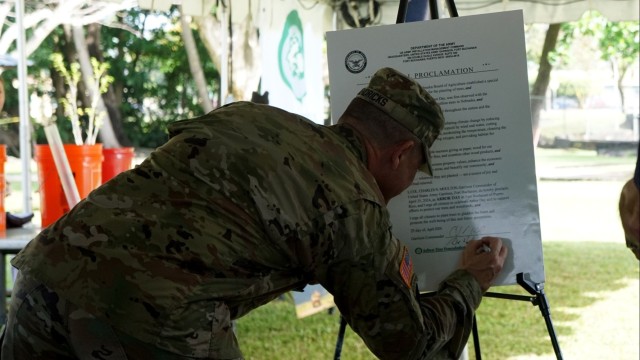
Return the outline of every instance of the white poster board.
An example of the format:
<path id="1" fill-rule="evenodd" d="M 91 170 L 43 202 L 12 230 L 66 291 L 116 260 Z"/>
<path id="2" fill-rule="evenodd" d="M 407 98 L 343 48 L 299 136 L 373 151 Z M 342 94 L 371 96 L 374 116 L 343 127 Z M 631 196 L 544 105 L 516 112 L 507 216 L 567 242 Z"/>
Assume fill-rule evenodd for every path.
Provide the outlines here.
<path id="1" fill-rule="evenodd" d="M 441 105 L 446 119 L 445 128 L 431 150 L 435 177 L 429 177 L 419 174 L 409 189 L 391 201 L 388 207 L 391 215 L 394 235 L 410 246 L 421 292 L 435 290 L 440 281 L 456 269 L 463 248 L 469 240 L 487 236 L 499 236 L 509 246 L 510 251 L 502 273 L 496 280 L 495 285 L 515 284 L 517 273 L 528 273 L 534 282 L 544 282 L 544 275 L 526 62 L 523 18 L 521 10 L 497 13 L 329 32 L 327 36 L 332 115 L 333 122 L 337 120 L 358 90 L 366 86 L 377 69 L 387 66 L 395 68 L 418 81 Z"/>

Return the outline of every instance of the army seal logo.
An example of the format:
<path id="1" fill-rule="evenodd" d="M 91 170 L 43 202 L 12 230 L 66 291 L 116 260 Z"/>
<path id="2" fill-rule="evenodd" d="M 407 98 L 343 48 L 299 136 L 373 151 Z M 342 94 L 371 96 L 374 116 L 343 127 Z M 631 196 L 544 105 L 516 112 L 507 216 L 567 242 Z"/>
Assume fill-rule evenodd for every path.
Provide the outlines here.
<path id="1" fill-rule="evenodd" d="M 355 74 L 362 72 L 365 68 L 367 64 L 367 59 L 364 53 L 358 50 L 354 50 L 349 52 L 345 58 L 345 65 L 348 71 Z"/>

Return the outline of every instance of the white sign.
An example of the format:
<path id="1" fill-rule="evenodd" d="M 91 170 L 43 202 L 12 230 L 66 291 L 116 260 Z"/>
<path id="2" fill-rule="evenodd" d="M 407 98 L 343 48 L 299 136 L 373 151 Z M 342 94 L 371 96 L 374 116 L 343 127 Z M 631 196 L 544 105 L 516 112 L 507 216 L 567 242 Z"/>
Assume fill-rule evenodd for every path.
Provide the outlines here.
<path id="1" fill-rule="evenodd" d="M 503 273 L 495 280 L 497 285 L 515 284 L 517 273 L 528 273 L 534 282 L 544 282 L 544 275 L 528 87 L 523 19 L 521 10 L 499 13 L 433 20 L 332 32 L 327 34 L 332 115 L 335 122 L 358 90 L 367 85 L 371 76 L 380 68 L 390 66 L 417 80 L 441 105 L 446 119 L 445 128 L 431 150 L 435 177 L 418 175 L 410 188 L 389 204 L 394 235 L 410 246 L 421 291 L 436 290 L 439 283 L 456 268 L 463 248 L 468 241 L 486 236 L 501 237 L 510 249 Z"/>
<path id="2" fill-rule="evenodd" d="M 302 291 L 291 291 L 295 306 L 296 314 L 299 319 L 327 310 L 335 306 L 333 297 L 325 288 L 318 284 L 311 285 L 307 285 Z"/>
<path id="3" fill-rule="evenodd" d="M 300 4 L 292 3 L 288 6 L 274 5 L 270 2 L 264 2 L 264 6 L 261 11 L 260 24 L 260 43 L 262 68 L 261 85 L 261 92 L 269 91 L 269 104 L 303 116 L 317 123 L 324 123 L 324 88 L 321 70 L 323 66 L 322 41 L 322 18 L 317 16 L 315 11 L 306 10 Z"/>

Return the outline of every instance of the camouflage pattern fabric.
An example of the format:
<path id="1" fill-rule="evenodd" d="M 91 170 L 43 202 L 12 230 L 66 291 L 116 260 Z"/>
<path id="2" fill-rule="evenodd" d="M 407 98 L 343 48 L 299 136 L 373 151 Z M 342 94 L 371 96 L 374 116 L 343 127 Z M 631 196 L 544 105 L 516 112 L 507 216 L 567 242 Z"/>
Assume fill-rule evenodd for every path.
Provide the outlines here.
<path id="1" fill-rule="evenodd" d="M 42 231 L 12 262 L 18 269 L 41 282 L 71 303 L 111 325 L 115 330 L 159 349 L 194 358 L 231 359 L 242 357 L 230 322 L 287 291 L 318 282 L 333 294 L 340 312 L 376 355 L 384 359 L 427 358 L 442 348 L 450 357 L 462 350 L 474 311 L 481 299 L 480 285 L 466 272 L 457 272 L 445 282 L 438 296 L 418 301 L 413 273 L 407 286 L 401 274 L 404 246 L 391 235 L 389 216 L 373 176 L 368 172 L 362 143 L 350 129 L 340 125 L 325 127 L 270 106 L 241 102 L 225 106 L 199 118 L 176 122 L 170 126 L 170 140 L 134 169 L 117 176 L 93 192 L 58 221 Z"/>
<path id="2" fill-rule="evenodd" d="M 67 342 L 61 340 L 69 338 L 69 331 L 66 322 L 52 320 L 66 318 L 67 309 L 66 304 L 58 303 L 57 298 L 45 287 L 31 279 L 25 279 L 24 274 L 19 273 L 12 291 L 9 313 L 12 314 L 8 318 L 0 354 L 0 358 L 8 360 L 19 359 L 40 359 L 73 358 L 73 350 Z M 35 314 L 23 320 L 23 314 Z M 20 323 L 16 320 L 21 317 Z"/>
<path id="3" fill-rule="evenodd" d="M 10 307 L 13 314 L 8 320 L 6 333 L 0 357 L 7 360 L 18 360 L 22 359 L 39 360 L 80 358 L 84 359 L 125 360 L 126 356 L 111 327 L 104 323 L 94 321 L 95 317 L 61 298 L 52 290 L 23 274 L 19 274 L 14 287 Z"/>
<path id="4" fill-rule="evenodd" d="M 7 360 L 44 360 L 76 358 L 86 360 L 116 360 L 139 359 L 185 360 L 194 358 L 170 353 L 149 345 L 114 329 L 109 325 L 64 299 L 54 291 L 20 272 L 13 288 L 14 293 L 11 304 L 13 315 L 7 325 L 11 330 L 6 332 L 6 340 L 0 354 L 0 358 Z"/>

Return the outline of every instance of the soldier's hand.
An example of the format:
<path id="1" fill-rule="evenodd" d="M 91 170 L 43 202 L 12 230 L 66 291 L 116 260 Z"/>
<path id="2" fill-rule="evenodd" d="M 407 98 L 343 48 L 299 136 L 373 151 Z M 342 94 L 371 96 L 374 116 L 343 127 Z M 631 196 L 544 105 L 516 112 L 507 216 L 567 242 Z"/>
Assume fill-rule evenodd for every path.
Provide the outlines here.
<path id="1" fill-rule="evenodd" d="M 462 254 L 460 268 L 464 269 L 470 273 L 479 283 L 484 293 L 491 287 L 493 281 L 502 269 L 507 255 L 508 249 L 498 237 L 484 237 L 479 240 L 471 240 L 466 246 Z"/>

